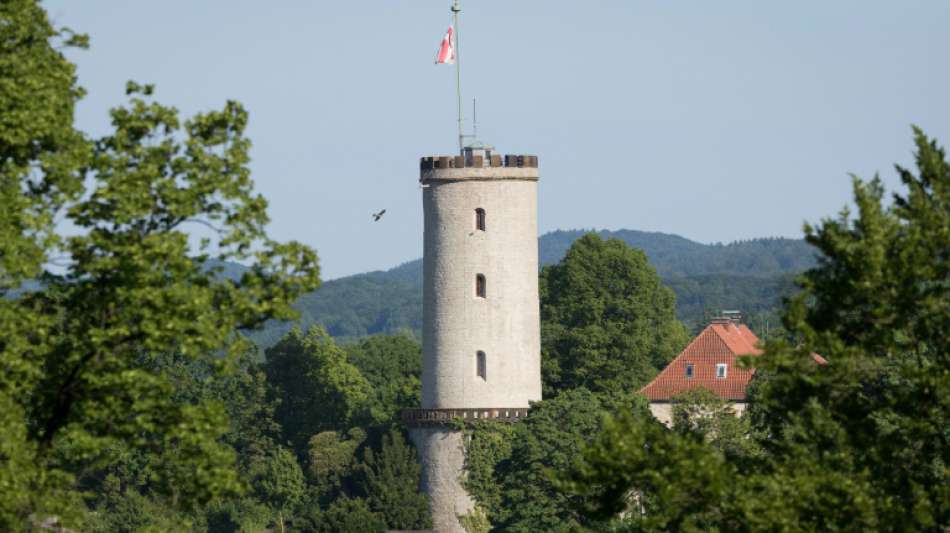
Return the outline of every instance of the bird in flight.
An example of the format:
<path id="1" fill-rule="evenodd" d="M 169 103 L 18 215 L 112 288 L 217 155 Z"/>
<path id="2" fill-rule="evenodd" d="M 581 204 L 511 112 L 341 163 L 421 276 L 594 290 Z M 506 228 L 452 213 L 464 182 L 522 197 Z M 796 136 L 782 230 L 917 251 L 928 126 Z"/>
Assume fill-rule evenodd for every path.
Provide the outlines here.
<path id="1" fill-rule="evenodd" d="M 375 221 L 379 221 L 382 217 L 383 215 L 386 211 L 386 209 L 383 209 L 377 213 L 373 213 L 372 216 L 374 220 Z"/>

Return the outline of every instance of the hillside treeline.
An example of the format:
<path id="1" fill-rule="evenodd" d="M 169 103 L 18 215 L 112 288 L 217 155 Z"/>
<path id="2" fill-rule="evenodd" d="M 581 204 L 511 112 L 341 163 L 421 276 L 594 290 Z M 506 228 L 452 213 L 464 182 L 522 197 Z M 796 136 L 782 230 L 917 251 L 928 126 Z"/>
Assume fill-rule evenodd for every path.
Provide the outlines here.
<path id="1" fill-rule="evenodd" d="M 676 316 L 695 332 L 723 309 L 742 310 L 750 323 L 764 334 L 781 328 L 778 313 L 784 299 L 794 292 L 794 276 L 815 264 L 816 249 L 802 240 L 779 238 L 756 239 L 728 244 L 703 245 L 675 235 L 627 230 L 594 232 L 602 238 L 619 240 L 632 247 L 643 250 L 666 284 L 674 291 L 677 301 Z M 333 336 L 345 341 L 367 335 L 410 332 L 419 338 L 422 327 L 422 260 L 415 260 L 389 270 L 360 274 L 326 282 L 317 290 L 301 296 L 294 307 L 302 314 L 296 325 L 305 328 L 319 323 Z M 584 231 L 555 231 L 539 237 L 539 256 L 542 266 L 558 263 L 574 241 L 584 235 Z M 264 348 L 272 344 L 293 327 L 291 323 L 269 322 L 260 330 L 247 333 Z"/>

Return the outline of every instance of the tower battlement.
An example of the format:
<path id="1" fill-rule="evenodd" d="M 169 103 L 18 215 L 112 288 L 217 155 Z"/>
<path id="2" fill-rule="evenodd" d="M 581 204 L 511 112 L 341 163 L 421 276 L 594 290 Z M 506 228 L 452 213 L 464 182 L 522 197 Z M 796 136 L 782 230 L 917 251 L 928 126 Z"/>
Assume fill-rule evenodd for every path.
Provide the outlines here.
<path id="1" fill-rule="evenodd" d="M 514 168 L 538 168 L 538 157 L 534 155 L 522 155 L 508 154 L 503 156 L 499 154 L 493 154 L 489 156 L 475 155 L 468 157 L 459 155 L 455 156 L 442 155 L 421 157 L 419 170 L 423 171 L 436 169 L 463 168 L 503 167 Z"/>

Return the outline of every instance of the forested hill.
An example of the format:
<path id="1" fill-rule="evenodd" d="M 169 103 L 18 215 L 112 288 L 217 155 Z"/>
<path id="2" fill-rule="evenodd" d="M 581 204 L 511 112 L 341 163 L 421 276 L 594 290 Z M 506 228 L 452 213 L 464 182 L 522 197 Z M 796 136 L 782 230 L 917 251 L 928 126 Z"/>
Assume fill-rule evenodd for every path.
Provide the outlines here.
<path id="1" fill-rule="evenodd" d="M 676 292 L 678 317 L 693 328 L 702 323 L 708 314 L 724 308 L 738 309 L 761 320 L 779 305 L 781 298 L 792 290 L 793 275 L 808 268 L 815 263 L 814 250 L 802 240 L 781 238 L 756 239 L 725 244 L 701 244 L 676 235 L 629 230 L 597 231 L 602 238 L 619 238 L 631 246 L 643 249 L 667 285 Z M 295 306 L 302 312 L 300 323 L 302 327 L 321 322 L 334 337 L 351 338 L 374 334 L 409 330 L 419 335 L 422 319 L 422 260 L 415 260 L 386 271 L 376 271 L 328 281 L 317 290 L 300 298 Z M 539 257 L 542 265 L 559 262 L 573 241 L 589 230 L 552 231 L 539 238 Z M 270 346 L 293 326 L 285 323 L 270 323 L 263 330 L 252 332 L 251 336 L 262 346 Z"/>
<path id="2" fill-rule="evenodd" d="M 596 231 L 603 239 L 616 238 L 645 251 L 651 263 L 662 277 L 686 275 L 727 274 L 762 276 L 800 272 L 814 265 L 814 250 L 801 239 L 765 238 L 734 242 L 729 244 L 701 244 L 677 235 L 633 230 L 612 231 Z M 539 259 L 543 265 L 555 263 L 561 260 L 573 241 L 592 230 L 559 230 L 545 234 L 539 240 Z"/>

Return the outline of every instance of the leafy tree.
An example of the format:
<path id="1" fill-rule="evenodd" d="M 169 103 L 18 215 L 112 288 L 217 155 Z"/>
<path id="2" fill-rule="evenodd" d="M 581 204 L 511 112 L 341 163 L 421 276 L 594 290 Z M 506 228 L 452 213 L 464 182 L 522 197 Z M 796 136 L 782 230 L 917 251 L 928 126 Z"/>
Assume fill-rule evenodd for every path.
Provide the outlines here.
<path id="1" fill-rule="evenodd" d="M 685 328 L 676 320 L 674 294 L 663 285 L 642 251 L 630 248 L 620 240 L 603 240 L 593 234 L 588 234 L 574 242 L 561 263 L 543 268 L 540 281 L 542 332 L 542 367 L 546 394 L 582 386 L 594 391 L 632 391 L 643 385 L 685 345 L 687 338 Z"/>
<path id="2" fill-rule="evenodd" d="M 214 503 L 207 509 L 207 531 L 215 533 L 256 533 L 267 530 L 269 524 L 273 524 L 274 516 L 273 511 L 254 497 L 245 497 L 237 499 L 230 499 Z"/>
<path id="3" fill-rule="evenodd" d="M 113 132 L 90 143 L 72 128 L 73 108 L 82 91 L 76 86 L 73 66 L 58 51 L 59 44 L 83 44 L 86 39 L 53 29 L 36 1 L 18 0 L 0 6 L 0 69 L 4 73 L 0 87 L 0 190 L 5 208 L 0 220 L 0 248 L 0 403 L 4 408 L 4 434 L 18 440 L 6 443 L 0 470 L 0 529 L 21 529 L 32 517 L 56 519 L 69 528 L 80 524 L 83 516 L 75 481 L 83 471 L 115 461 L 114 450 L 137 449 L 154 455 L 154 496 L 164 498 L 170 507 L 187 510 L 238 488 L 233 453 L 219 441 L 228 428 L 224 410 L 219 403 L 175 404 L 169 379 L 142 366 L 143 360 L 172 353 L 193 359 L 225 354 L 213 368 L 226 367 L 231 356 L 242 352 L 247 342 L 233 334 L 239 328 L 251 328 L 271 318 L 293 318 L 290 302 L 319 283 L 315 254 L 302 245 L 274 243 L 265 236 L 266 202 L 254 192 L 247 165 L 246 111 L 236 102 L 181 122 L 175 109 L 151 101 L 152 87 L 128 84 L 129 104 L 111 111 Z M 42 287 L 32 292 L 8 292 L 33 275 L 51 258 L 64 264 L 60 273 L 43 272 Z M 211 260 L 253 263 L 239 279 L 219 279 Z M 64 220 L 74 228 L 69 237 L 58 236 L 53 220 Z M 196 228 L 209 228 L 200 243 L 189 240 Z"/>
<path id="4" fill-rule="evenodd" d="M 572 497 L 577 509 L 593 524 L 611 524 L 611 531 L 669 531 L 748 530 L 739 524 L 722 521 L 723 510 L 719 502 L 727 503 L 732 495 L 729 491 L 730 485 L 741 481 L 732 466 L 697 433 L 673 433 L 647 413 L 624 412 L 605 422 L 602 429 L 591 444 L 587 446 L 571 469 L 561 473 L 561 482 L 556 485 L 564 493 Z"/>
<path id="5" fill-rule="evenodd" d="M 801 278 L 802 292 L 789 302 L 784 323 L 798 342 L 771 341 L 754 363 L 765 379 L 757 382 L 752 396 L 754 437 L 764 454 L 756 461 L 736 461 L 712 447 L 693 433 L 666 432 L 628 416 L 610 422 L 567 479 L 578 495 L 594 495 L 590 512 L 605 519 L 631 507 L 630 495 L 635 493 L 643 504 L 642 513 L 628 513 L 625 522 L 630 529 L 688 527 L 725 530 L 939 530 L 950 522 L 950 419 L 950 352 L 946 332 L 950 326 L 950 166 L 942 149 L 915 128 L 917 174 L 897 167 L 908 194 L 895 196 L 892 206 L 885 206 L 880 180 L 854 181 L 856 218 L 848 210 L 816 227 L 806 226 L 806 238 L 823 253 L 819 265 Z M 812 353 L 821 353 L 829 364 L 816 365 Z"/>
<path id="6" fill-rule="evenodd" d="M 339 495 L 344 489 L 344 485 L 356 467 L 357 450 L 363 445 L 366 438 L 366 432 L 360 428 L 353 428 L 344 436 L 332 431 L 327 431 L 316 434 L 309 440 L 307 473 L 312 485 L 311 489 L 315 500 L 321 503 L 326 503 Z"/>
<path id="7" fill-rule="evenodd" d="M 381 515 L 372 511 L 365 500 L 357 498 L 341 497 L 334 502 L 330 507 L 323 511 L 316 507 L 311 507 L 295 524 L 296 530 L 318 533 L 381 533 L 387 530 L 386 523 Z"/>
<path id="8" fill-rule="evenodd" d="M 116 475 L 109 475 L 98 491 L 99 500 L 98 505 L 87 525 L 88 530 L 97 533 L 133 533 L 143 531 L 179 531 L 198 528 L 201 524 L 193 516 L 170 509 L 161 502 L 142 494 L 133 487 L 124 486 L 121 480 Z"/>
<path id="9" fill-rule="evenodd" d="M 842 473 L 842 479 L 829 479 L 827 490 L 850 495 L 821 519 L 835 524 L 860 517 L 874 526 L 897 524 L 914 529 L 926 529 L 950 522 L 950 419 L 950 342 L 946 333 L 950 328 L 950 169 L 944 150 L 915 128 L 917 175 L 902 167 L 896 168 L 908 193 L 894 196 L 894 204 L 885 208 L 880 180 L 854 180 L 856 219 L 846 209 L 838 218 L 825 220 L 819 227 L 806 226 L 806 239 L 823 253 L 819 266 L 802 277 L 803 293 L 790 302 L 785 325 L 799 337 L 799 346 L 775 342 L 761 365 L 769 376 L 754 398 L 762 407 L 756 423 L 766 435 L 783 435 L 787 438 L 763 440 L 763 446 L 782 461 L 775 467 L 790 470 L 806 460 L 814 470 L 826 469 Z M 820 352 L 831 363 L 819 368 L 810 364 L 809 352 Z M 826 453 L 831 444 L 835 453 Z"/>
<path id="10" fill-rule="evenodd" d="M 54 216 L 58 208 L 77 197 L 83 189 L 78 169 L 88 162 L 90 146 L 82 134 L 73 127 L 73 116 L 76 103 L 85 93 L 77 84 L 74 66 L 61 53 L 62 48 L 87 46 L 87 38 L 65 28 L 57 29 L 52 27 L 45 12 L 35 0 L 12 0 L 0 5 L 0 107 L 0 191 L 3 209 L 0 215 L 0 290 L 15 287 L 24 279 L 36 276 L 47 258 L 50 247 L 61 240 L 55 231 Z"/>
<path id="11" fill-rule="evenodd" d="M 229 428 L 222 438 L 242 458 L 251 457 L 272 448 L 280 429 L 275 419 L 275 404 L 268 395 L 266 378 L 256 350 L 252 349 L 241 353 L 231 360 L 225 369 L 218 370 L 219 360 L 205 358 L 193 359 L 173 354 L 165 354 L 144 359 L 141 363 L 143 367 L 164 377 L 173 385 L 172 401 L 182 404 L 217 402 L 224 408 L 229 422 Z"/>
<path id="12" fill-rule="evenodd" d="M 368 398 L 371 392 L 370 385 L 357 368 L 348 361 L 346 352 L 338 346 L 322 327 L 314 326 L 305 334 L 295 328 L 277 344 L 266 352 L 267 359 L 265 370 L 271 389 L 272 398 L 279 401 L 276 416 L 286 438 L 301 457 L 305 456 L 307 444 L 312 436 L 323 431 L 341 430 L 358 424 L 365 418 Z"/>
<path id="13" fill-rule="evenodd" d="M 408 444 L 400 429 L 391 429 L 382 439 L 381 447 L 377 454 L 372 448 L 367 448 L 364 453 L 364 460 L 360 466 L 359 487 L 365 496 L 370 509 L 383 516 L 389 529 L 408 530 L 429 529 L 431 525 L 428 498 L 419 491 L 421 475 L 421 466 L 417 459 L 415 449 Z"/>
<path id="14" fill-rule="evenodd" d="M 75 67 L 60 52 L 63 46 L 85 46 L 85 38 L 51 26 L 45 12 L 35 0 L 20 0 L 0 3 L 0 110 L 0 204 L 4 205 L 0 213 L 0 431 L 5 436 L 0 442 L 0 529 L 9 529 L 25 523 L 30 512 L 36 511 L 64 517 L 79 508 L 77 495 L 70 491 L 70 479 L 64 473 L 46 472 L 36 442 L 30 435 L 30 409 L 21 401 L 36 380 L 40 364 L 26 355 L 32 343 L 24 332 L 41 331 L 48 326 L 44 318 L 13 299 L 11 290 L 39 273 L 51 247 L 60 241 L 53 225 L 57 208 L 81 194 L 82 182 L 77 170 L 88 160 L 89 146 L 82 134 L 73 128 L 73 108 L 83 92 L 76 82 Z"/>
<path id="15" fill-rule="evenodd" d="M 746 416 L 738 417 L 730 402 L 721 398 L 710 390 L 700 387 L 696 387 L 688 390 L 675 397 L 672 412 L 673 429 L 679 433 L 687 434 L 691 433 L 700 436 L 728 458 L 739 460 L 755 455 L 757 451 L 754 441 L 749 438 L 750 433 L 749 420 Z"/>
<path id="16" fill-rule="evenodd" d="M 284 530 L 284 517 L 287 511 L 295 507 L 303 498 L 305 491 L 304 477 L 293 453 L 284 448 L 276 448 L 251 467 L 252 483 L 257 500 L 267 505 L 276 512 L 276 521 L 280 530 Z"/>
<path id="17" fill-rule="evenodd" d="M 589 522 L 578 510 L 572 495 L 561 490 L 554 482 L 550 473 L 569 469 L 582 448 L 600 430 L 605 414 L 620 410 L 631 410 L 634 404 L 633 397 L 592 393 L 583 388 L 563 392 L 554 398 L 535 403 L 526 418 L 510 428 L 489 424 L 478 426 L 472 431 L 467 450 L 469 476 L 465 484 L 485 511 L 494 527 L 506 531 L 567 531 L 585 527 Z M 637 410 L 646 411 L 645 404 L 638 399 Z"/>
<path id="18" fill-rule="evenodd" d="M 401 410 L 418 406 L 420 401 L 421 387 L 421 346 L 417 341 L 406 335 L 374 335 L 346 347 L 349 360 L 356 366 L 372 386 L 372 391 L 369 406 L 370 415 L 373 421 L 381 423 L 397 420 Z"/>

